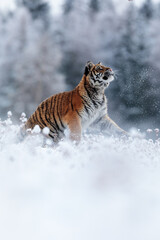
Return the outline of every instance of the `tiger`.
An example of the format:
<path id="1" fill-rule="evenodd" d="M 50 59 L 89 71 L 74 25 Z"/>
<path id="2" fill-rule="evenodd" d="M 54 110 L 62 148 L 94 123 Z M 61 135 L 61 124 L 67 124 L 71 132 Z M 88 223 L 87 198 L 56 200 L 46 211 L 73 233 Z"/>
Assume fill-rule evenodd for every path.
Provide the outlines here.
<path id="1" fill-rule="evenodd" d="M 33 129 L 37 124 L 42 131 L 44 127 L 49 127 L 49 137 L 53 139 L 54 142 L 57 142 L 65 137 L 65 130 L 69 130 L 69 139 L 73 141 L 79 142 L 81 140 L 82 132 L 89 127 L 93 126 L 99 128 L 101 132 L 106 133 L 112 135 L 116 134 L 120 135 L 124 135 L 127 133 L 122 129 L 109 117 L 107 109 L 107 99 L 105 95 L 105 90 L 110 84 L 114 79 L 115 75 L 113 70 L 109 67 L 104 66 L 101 62 L 94 64 L 90 61 L 88 61 L 85 66 L 84 73 L 81 80 L 77 86 L 73 90 L 65 92 L 60 93 L 52 96 L 40 103 L 36 110 L 29 118 L 24 127 L 25 131 L 28 129 Z"/>

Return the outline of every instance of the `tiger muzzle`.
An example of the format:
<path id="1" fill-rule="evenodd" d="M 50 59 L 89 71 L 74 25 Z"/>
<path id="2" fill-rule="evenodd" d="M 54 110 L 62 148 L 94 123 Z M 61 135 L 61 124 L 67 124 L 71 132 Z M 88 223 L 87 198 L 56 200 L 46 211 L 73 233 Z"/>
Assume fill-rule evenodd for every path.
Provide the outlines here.
<path id="1" fill-rule="evenodd" d="M 103 79 L 106 80 L 111 76 L 115 77 L 114 76 L 114 72 L 110 69 L 108 70 L 104 73 L 104 75 Z"/>

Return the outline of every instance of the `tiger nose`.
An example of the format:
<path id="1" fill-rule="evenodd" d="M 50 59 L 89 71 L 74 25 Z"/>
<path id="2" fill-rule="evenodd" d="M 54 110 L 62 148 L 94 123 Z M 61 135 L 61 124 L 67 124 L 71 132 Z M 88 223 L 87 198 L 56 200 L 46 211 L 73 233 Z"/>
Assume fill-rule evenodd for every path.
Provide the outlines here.
<path id="1" fill-rule="evenodd" d="M 107 70 L 112 72 L 113 70 L 110 68 Z"/>

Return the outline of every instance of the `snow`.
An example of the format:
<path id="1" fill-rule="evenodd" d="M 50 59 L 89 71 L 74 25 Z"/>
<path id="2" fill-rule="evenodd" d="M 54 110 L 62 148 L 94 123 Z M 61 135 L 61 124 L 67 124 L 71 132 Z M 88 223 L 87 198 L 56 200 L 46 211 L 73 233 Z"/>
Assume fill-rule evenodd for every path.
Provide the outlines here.
<path id="1" fill-rule="evenodd" d="M 20 121 L 23 123 L 27 122 L 26 114 L 24 112 L 21 114 Z"/>
<path id="2" fill-rule="evenodd" d="M 45 127 L 42 132 L 43 132 L 44 135 L 49 135 L 50 130 L 49 129 L 48 127 Z"/>
<path id="3" fill-rule="evenodd" d="M 80 144 L 76 145 L 66 140 L 61 142 L 56 146 L 50 146 L 48 139 L 44 140 L 43 136 L 35 133 L 19 143 L 18 138 L 19 126 L 11 125 L 1 122 L 0 125 L 0 239 L 5 240 L 39 240 L 43 239 L 52 240 L 95 240 L 100 239 L 121 240 L 151 240 L 149 239 L 160 240 L 160 234 L 159 228 L 160 216 L 160 139 L 155 141 L 138 138 L 120 139 L 112 137 L 108 138 L 101 135 L 89 135 L 85 134 Z M 45 147 L 43 147 L 46 140 Z"/>
<path id="4" fill-rule="evenodd" d="M 36 125 L 33 130 L 32 132 L 37 134 L 41 132 L 41 130 L 39 126 L 40 125 Z"/>
<path id="5" fill-rule="evenodd" d="M 10 111 L 9 110 L 7 114 L 9 118 L 10 117 L 12 116 L 12 112 Z"/>

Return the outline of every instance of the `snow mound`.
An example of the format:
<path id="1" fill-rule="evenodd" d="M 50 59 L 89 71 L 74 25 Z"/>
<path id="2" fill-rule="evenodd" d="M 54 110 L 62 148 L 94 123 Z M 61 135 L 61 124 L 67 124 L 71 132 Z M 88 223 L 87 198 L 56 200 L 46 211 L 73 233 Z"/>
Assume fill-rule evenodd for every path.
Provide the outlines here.
<path id="1" fill-rule="evenodd" d="M 0 233 L 0 239 L 7 240 L 38 240 L 44 239 L 51 240 L 90 240 L 104 239 L 117 240 L 141 240 L 160 239 L 159 223 L 160 217 L 160 139 L 155 141 L 138 138 L 120 139 L 112 137 L 108 138 L 101 135 L 84 135 L 80 144 L 76 145 L 66 140 L 61 142 L 56 146 L 52 145 L 49 139 L 46 139 L 36 131 L 30 136 L 24 139 L 24 141 L 18 141 L 19 126 L 12 125 L 9 121 L 0 124 L 0 224 L 1 228 Z M 47 128 L 44 133 L 47 134 Z"/>

